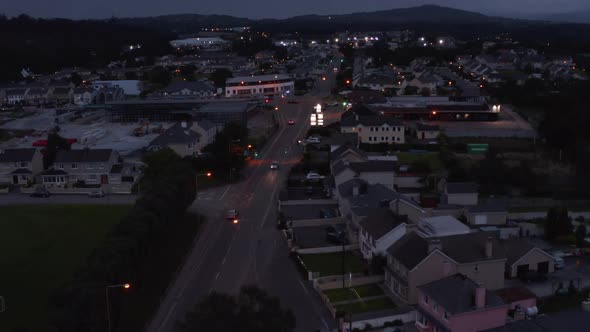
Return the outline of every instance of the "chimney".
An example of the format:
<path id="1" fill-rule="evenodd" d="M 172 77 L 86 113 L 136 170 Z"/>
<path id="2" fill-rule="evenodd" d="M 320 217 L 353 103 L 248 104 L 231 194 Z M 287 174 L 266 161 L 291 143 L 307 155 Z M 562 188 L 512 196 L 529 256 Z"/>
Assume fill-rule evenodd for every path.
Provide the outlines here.
<path id="1" fill-rule="evenodd" d="M 417 230 L 418 227 L 417 224 L 410 222 L 409 221 L 406 225 L 406 234 L 408 234 Z"/>
<path id="2" fill-rule="evenodd" d="M 359 195 L 359 189 L 360 191 L 359 184 L 355 182 L 353 185 L 352 189 L 353 197 L 355 197 Z"/>
<path id="3" fill-rule="evenodd" d="M 428 239 L 428 252 L 429 254 L 435 250 L 438 249 L 438 250 L 442 250 L 442 245 L 440 239 Z"/>
<path id="4" fill-rule="evenodd" d="M 478 282 L 475 292 L 475 305 L 476 309 L 481 309 L 485 307 L 486 295 L 486 289 L 483 284 L 479 283 Z"/>
<path id="5" fill-rule="evenodd" d="M 485 248 L 485 252 L 486 258 L 490 259 L 492 256 L 493 250 L 492 239 L 489 235 L 486 241 Z"/>

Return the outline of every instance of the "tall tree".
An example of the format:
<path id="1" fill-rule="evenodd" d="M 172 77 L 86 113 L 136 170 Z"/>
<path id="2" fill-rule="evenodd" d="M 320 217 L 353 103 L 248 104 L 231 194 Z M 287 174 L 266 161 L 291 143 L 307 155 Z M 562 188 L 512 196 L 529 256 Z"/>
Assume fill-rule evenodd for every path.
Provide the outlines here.
<path id="1" fill-rule="evenodd" d="M 570 235 L 573 231 L 571 221 L 569 217 L 567 208 L 563 207 L 553 207 L 548 210 L 546 220 L 544 227 L 545 232 L 545 236 L 547 240 L 552 241 L 556 240 L 560 236 Z"/>
<path id="2" fill-rule="evenodd" d="M 219 68 L 209 75 L 209 80 L 212 81 L 215 87 L 221 88 L 225 87 L 226 80 L 229 78 L 233 77 L 233 75 L 231 71 L 227 69 L 223 68 Z"/>
<path id="3" fill-rule="evenodd" d="M 582 246 L 584 243 L 584 239 L 586 238 L 587 234 L 586 229 L 586 225 L 583 223 L 581 223 L 576 227 L 575 232 L 576 239 L 578 246 Z"/>
<path id="4" fill-rule="evenodd" d="M 289 332 L 295 329 L 295 319 L 293 313 L 289 310 L 282 308 L 277 298 L 254 286 L 244 286 L 237 296 L 218 293 L 212 293 L 198 303 L 192 311 L 188 313 L 184 321 L 178 323 L 182 331 L 188 332 L 205 331 L 227 332 L 234 331 L 281 332 Z"/>

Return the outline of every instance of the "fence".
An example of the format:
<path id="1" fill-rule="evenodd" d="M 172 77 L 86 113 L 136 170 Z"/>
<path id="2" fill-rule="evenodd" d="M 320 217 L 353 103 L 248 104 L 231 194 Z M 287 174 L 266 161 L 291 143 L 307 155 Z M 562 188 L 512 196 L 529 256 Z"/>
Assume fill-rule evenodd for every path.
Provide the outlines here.
<path id="1" fill-rule="evenodd" d="M 346 285 L 355 286 L 377 283 L 384 281 L 384 275 L 365 276 L 364 274 L 352 274 L 352 278 L 349 279 L 350 275 L 346 274 L 344 277 Z M 325 290 L 338 288 L 342 288 L 342 280 L 343 276 L 339 275 L 340 276 L 329 276 L 321 277 L 314 279 L 314 284 L 317 284 L 318 289 Z"/>
<path id="2" fill-rule="evenodd" d="M 300 249 L 295 249 L 295 251 L 299 254 L 313 254 L 326 253 L 341 252 L 342 250 L 342 246 L 331 246 L 329 247 L 310 248 Z M 344 248 L 347 251 L 358 249 L 358 244 L 353 244 L 349 245 L 345 245 Z"/>
<path id="3" fill-rule="evenodd" d="M 331 199 L 312 199 L 308 200 L 292 200 L 282 201 L 280 202 L 281 206 L 296 205 L 327 205 L 338 204 L 338 201 Z"/>
<path id="4" fill-rule="evenodd" d="M 339 217 L 335 218 L 314 219 L 296 220 L 289 221 L 291 227 L 296 227 L 317 226 L 321 226 L 339 224 L 344 224 L 346 219 Z"/>
<path id="5" fill-rule="evenodd" d="M 416 318 L 416 311 L 406 309 L 398 310 L 394 309 L 380 312 L 373 312 L 365 314 L 353 315 L 352 320 L 352 324 L 343 324 L 343 331 L 347 331 L 350 332 L 349 327 L 352 325 L 352 330 L 358 329 L 361 330 L 372 327 L 393 326 L 395 321 L 400 321 L 403 323 L 408 323 L 415 322 Z M 359 317 L 366 316 L 366 318 L 359 318 Z"/>

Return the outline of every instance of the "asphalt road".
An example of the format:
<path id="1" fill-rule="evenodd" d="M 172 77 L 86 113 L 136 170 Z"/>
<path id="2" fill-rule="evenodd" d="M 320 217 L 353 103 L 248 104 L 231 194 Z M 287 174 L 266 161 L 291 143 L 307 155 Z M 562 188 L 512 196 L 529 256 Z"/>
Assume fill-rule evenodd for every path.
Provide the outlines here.
<path id="1" fill-rule="evenodd" d="M 284 184 L 289 167 L 297 163 L 302 155 L 296 141 L 304 136 L 309 126 L 309 116 L 314 105 L 321 101 L 316 96 L 326 94 L 332 84 L 328 80 L 316 85 L 316 90 L 308 97 L 301 97 L 298 104 L 288 104 L 284 99 L 274 102 L 279 106 L 278 117 L 280 125 L 278 132 L 273 136 L 262 151 L 260 159 L 251 162 L 245 172 L 248 176 L 245 181 L 223 188 L 218 188 L 200 194 L 190 209 L 208 216 L 208 220 L 186 262 L 162 300 L 160 307 L 147 328 L 149 332 L 175 331 L 175 325 L 198 300 L 213 291 L 237 293 L 242 285 L 255 284 L 280 298 L 282 305 L 292 310 L 296 317 L 297 331 L 308 332 L 334 330 L 336 324 L 319 298 L 313 291 L 309 283 L 303 280 L 289 256 L 285 242 L 276 226 L 277 193 Z M 224 210 L 236 208 L 240 214 L 240 222 L 236 225 L 224 219 Z M 271 161 L 277 161 L 281 164 L 279 170 L 269 170 Z M 295 124 L 288 125 L 287 120 L 295 120 Z"/>

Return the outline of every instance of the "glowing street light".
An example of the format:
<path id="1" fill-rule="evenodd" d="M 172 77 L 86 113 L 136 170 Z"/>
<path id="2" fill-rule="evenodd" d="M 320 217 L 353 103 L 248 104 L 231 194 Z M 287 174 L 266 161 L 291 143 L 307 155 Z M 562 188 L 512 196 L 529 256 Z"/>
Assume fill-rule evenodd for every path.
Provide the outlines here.
<path id="1" fill-rule="evenodd" d="M 130 289 L 131 285 L 129 283 L 125 283 L 123 284 L 107 285 L 105 288 L 105 292 L 106 308 L 108 327 L 108 331 L 111 332 L 112 328 L 111 326 L 110 309 L 109 293 L 109 289 L 113 288 L 117 288 Z"/>

